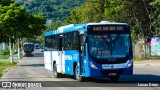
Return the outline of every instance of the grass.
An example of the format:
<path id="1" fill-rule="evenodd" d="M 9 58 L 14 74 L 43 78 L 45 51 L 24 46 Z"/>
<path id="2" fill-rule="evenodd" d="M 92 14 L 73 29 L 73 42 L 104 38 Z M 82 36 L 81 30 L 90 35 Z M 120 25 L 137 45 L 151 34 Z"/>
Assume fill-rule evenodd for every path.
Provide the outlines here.
<path id="1" fill-rule="evenodd" d="M 12 62 L 14 63 L 4 61 L 0 61 L 0 77 L 2 77 L 4 70 L 10 67 L 16 66 L 15 65 L 19 62 Z"/>
<path id="2" fill-rule="evenodd" d="M 7 59 L 11 56 L 8 55 L 0 55 L 0 59 Z"/>

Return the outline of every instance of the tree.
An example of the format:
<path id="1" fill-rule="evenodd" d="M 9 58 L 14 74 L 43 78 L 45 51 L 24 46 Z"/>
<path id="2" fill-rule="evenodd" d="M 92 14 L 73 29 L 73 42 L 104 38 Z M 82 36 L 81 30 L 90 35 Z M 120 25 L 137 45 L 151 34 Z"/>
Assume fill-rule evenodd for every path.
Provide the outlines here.
<path id="1" fill-rule="evenodd" d="M 90 2 L 87 2 L 81 6 L 73 10 L 72 10 L 70 15 L 67 19 L 66 22 L 69 23 L 82 23 L 93 22 L 102 20 L 103 15 L 99 8 L 98 7 L 97 3 L 89 1 Z"/>
<path id="2" fill-rule="evenodd" d="M 12 43 L 15 43 L 18 38 L 22 38 L 24 37 L 29 38 L 36 37 L 34 36 L 42 34 L 43 31 L 41 30 L 45 29 L 45 21 L 46 21 L 45 17 L 39 14 L 32 15 L 27 13 L 25 9 L 25 8 L 20 7 L 18 4 L 13 4 L 15 3 L 11 4 L 7 6 L 0 5 L 0 35 L 1 33 L 0 38 L 0 42 L 9 42 L 11 43 L 10 46 L 11 51 L 9 52 L 12 54 L 10 54 L 12 58 L 11 57 L 11 62 L 13 61 L 12 52 Z"/>
<path id="3" fill-rule="evenodd" d="M 72 23 L 82 23 L 95 22 L 99 22 L 103 20 L 115 21 L 124 22 L 126 17 L 125 11 L 124 13 L 123 11 L 125 7 L 124 2 L 125 4 L 125 1 L 119 0 L 88 0 L 86 3 L 79 7 L 71 11 L 71 15 L 70 16 L 66 21 Z"/>
<path id="4" fill-rule="evenodd" d="M 158 0 L 87 0 L 87 2 L 81 6 L 73 10 L 72 11 L 70 16 L 67 20 L 68 23 L 83 23 L 94 22 L 98 22 L 102 20 L 106 20 L 116 22 L 124 22 L 129 24 L 131 28 L 131 32 L 132 34 L 133 40 L 143 42 L 144 47 L 145 47 L 147 38 L 148 38 L 155 35 L 155 34 L 158 35 L 160 30 L 160 1 Z M 145 50 L 144 52 L 144 57 L 145 55 Z"/>
<path id="5" fill-rule="evenodd" d="M 23 8 L 22 8 L 15 4 L 10 4 L 10 6 L 3 6 L 5 7 L 0 6 L 0 12 L 1 16 L 0 14 L 1 32 L 0 31 L 1 35 L 1 41 L 8 41 L 8 38 L 10 38 L 12 43 L 14 43 L 16 39 L 17 38 L 21 38 L 26 37 L 26 38 L 30 37 L 29 38 L 33 37 L 37 35 L 40 35 L 43 31 L 41 30 L 45 29 L 45 17 L 39 14 L 32 15 L 25 12 L 27 11 Z M 2 38 L 2 37 L 6 37 L 7 38 Z"/>
<path id="6" fill-rule="evenodd" d="M 156 35 L 160 35 L 160 1 L 159 0 L 155 0 L 149 4 L 155 8 L 155 11 L 154 12 L 150 14 L 152 21 L 152 25 L 154 26 L 155 30 L 155 32 L 152 32 Z"/>
<path id="7" fill-rule="evenodd" d="M 83 3 L 84 3 L 85 0 L 14 0 L 24 6 L 27 10 L 28 12 L 33 14 L 34 13 L 41 13 L 47 17 L 47 19 L 57 20 L 62 22 L 63 23 L 67 16 L 69 16 L 70 11 L 75 8 L 79 6 Z"/>
<path id="8" fill-rule="evenodd" d="M 155 10 L 155 8 L 151 6 L 150 7 L 150 3 L 154 0 L 88 0 L 87 2 L 78 8 L 72 10 L 71 14 L 67 21 L 67 22 L 72 23 L 79 23 L 98 22 L 102 20 L 106 20 L 120 22 L 124 22 L 129 23 L 132 29 L 132 36 L 137 35 L 145 39 L 153 35 L 152 31 L 153 33 L 155 31 L 154 26 L 152 23 L 152 20 L 151 15 Z M 157 4 L 155 5 L 155 3 L 152 3 L 157 8 L 156 12 L 160 11 L 159 10 Z M 154 22 L 155 24 L 157 21 Z M 158 24 L 158 23 L 156 24 L 157 26 Z M 159 22 L 159 19 L 158 21 Z"/>
<path id="9" fill-rule="evenodd" d="M 8 6 L 13 3 L 14 3 L 14 0 L 1 0 L 0 3 L 0 5 L 4 6 Z"/>
<path id="10" fill-rule="evenodd" d="M 53 30 L 57 30 L 58 27 L 65 25 L 65 23 L 61 23 L 61 21 L 53 21 L 49 24 L 45 26 L 47 27 L 46 30 L 48 31 Z"/>

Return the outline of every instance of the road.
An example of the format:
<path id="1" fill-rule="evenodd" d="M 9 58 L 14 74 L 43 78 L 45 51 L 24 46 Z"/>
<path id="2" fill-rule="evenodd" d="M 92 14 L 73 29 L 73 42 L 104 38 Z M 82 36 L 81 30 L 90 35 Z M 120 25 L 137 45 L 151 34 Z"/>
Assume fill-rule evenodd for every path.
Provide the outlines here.
<path id="1" fill-rule="evenodd" d="M 160 71 L 158 66 L 137 65 L 134 66 L 134 75 L 130 76 L 121 76 L 120 80 L 116 83 L 114 83 L 110 81 L 106 78 L 107 79 L 97 78 L 92 79 L 90 78 L 85 81 L 86 82 L 80 83 L 82 82 L 77 82 L 71 77 L 58 78 L 53 78 L 53 77 L 52 73 L 44 68 L 43 55 L 43 53 L 38 52 L 38 50 L 34 52 L 34 56 L 32 57 L 25 57 L 21 60 L 19 61 L 18 65 L 8 70 L 3 76 L 0 80 L 1 81 L 55 81 L 53 82 L 42 82 L 43 85 L 46 86 L 50 87 L 51 86 L 55 87 L 59 89 L 66 89 L 64 90 L 71 89 L 75 89 L 71 87 L 77 87 L 77 89 L 86 89 L 84 90 L 92 89 L 92 90 L 96 89 L 101 90 L 104 88 L 106 88 L 110 90 L 124 89 L 126 89 L 124 88 L 133 90 L 137 89 L 142 89 L 142 88 L 146 90 L 160 90 L 160 84 L 159 87 L 144 87 L 138 88 L 140 87 L 135 87 L 133 86 L 137 86 L 139 84 L 137 83 L 142 84 L 155 83 L 160 82 Z M 96 87 L 98 88 L 93 88 L 93 86 Z M 122 88 L 117 88 L 119 87 L 124 87 Z M 34 88 L 30 88 L 31 90 Z M 135 89 L 131 88 L 131 87 L 132 87 Z M 67 87 L 69 88 L 64 88 Z M 52 88 L 47 88 L 50 89 Z M 40 87 L 39 89 L 41 89 Z M 90 88 L 87 88 L 88 87 Z"/>

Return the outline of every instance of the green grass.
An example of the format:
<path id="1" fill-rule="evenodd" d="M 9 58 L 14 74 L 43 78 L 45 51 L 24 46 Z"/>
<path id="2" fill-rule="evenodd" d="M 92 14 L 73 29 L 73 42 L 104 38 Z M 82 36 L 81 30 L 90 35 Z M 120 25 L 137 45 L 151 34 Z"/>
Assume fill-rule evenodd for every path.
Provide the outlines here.
<path id="1" fill-rule="evenodd" d="M 14 63 L 4 61 L 0 61 L 0 78 L 3 74 L 4 70 L 10 67 L 16 66 L 15 65 L 19 62 L 12 62 Z"/>
<path id="2" fill-rule="evenodd" d="M 11 56 L 8 55 L 0 55 L 0 59 L 7 59 Z"/>

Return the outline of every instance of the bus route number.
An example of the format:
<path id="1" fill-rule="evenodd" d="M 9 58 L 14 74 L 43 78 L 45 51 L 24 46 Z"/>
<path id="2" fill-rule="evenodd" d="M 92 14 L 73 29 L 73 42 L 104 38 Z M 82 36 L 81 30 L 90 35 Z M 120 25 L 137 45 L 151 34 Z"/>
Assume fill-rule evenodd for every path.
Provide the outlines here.
<path id="1" fill-rule="evenodd" d="M 97 27 L 95 27 L 97 26 L 93 27 L 93 31 L 123 31 L 123 27 L 121 26 L 109 26 L 99 27 L 101 26 Z"/>
<path id="2" fill-rule="evenodd" d="M 95 27 L 94 26 L 93 31 L 101 31 L 101 27 Z"/>

